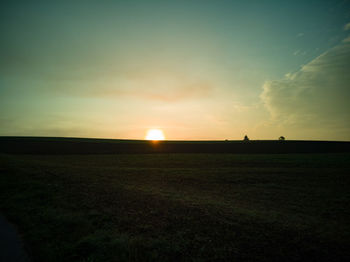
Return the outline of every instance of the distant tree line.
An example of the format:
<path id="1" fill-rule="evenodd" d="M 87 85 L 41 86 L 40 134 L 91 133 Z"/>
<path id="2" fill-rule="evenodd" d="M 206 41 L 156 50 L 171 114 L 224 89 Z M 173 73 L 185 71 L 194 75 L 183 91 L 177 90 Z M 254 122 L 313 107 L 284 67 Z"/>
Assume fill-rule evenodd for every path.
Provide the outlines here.
<path id="1" fill-rule="evenodd" d="M 250 140 L 248 136 L 246 134 L 243 139 L 243 141 L 249 141 Z M 285 137 L 283 136 L 281 136 L 277 139 L 280 141 L 284 141 L 285 139 Z"/>

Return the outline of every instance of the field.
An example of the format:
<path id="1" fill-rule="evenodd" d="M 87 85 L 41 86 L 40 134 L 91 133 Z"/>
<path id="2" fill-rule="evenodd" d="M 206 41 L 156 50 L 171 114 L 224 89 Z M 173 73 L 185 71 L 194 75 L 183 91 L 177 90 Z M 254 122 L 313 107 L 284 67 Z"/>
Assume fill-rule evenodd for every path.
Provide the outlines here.
<path id="1" fill-rule="evenodd" d="M 173 153 L 153 154 L 57 154 L 53 155 L 23 154 L 0 154 L 0 211 L 12 222 L 16 224 L 33 261 L 305 261 L 346 261 L 350 254 L 350 153 L 309 154 L 177 154 Z"/>
<path id="2" fill-rule="evenodd" d="M 252 140 L 247 142 L 240 140 L 194 141 L 161 141 L 155 142 L 140 140 L 93 139 L 79 138 L 31 137 L 0 137 L 0 152 L 14 154 L 106 154 L 126 154 L 173 153 L 244 153 L 244 154 L 265 153 L 273 154 L 280 153 L 333 153 L 350 152 L 350 142 L 336 141 L 316 141 L 290 140 L 286 141 L 270 140 Z"/>

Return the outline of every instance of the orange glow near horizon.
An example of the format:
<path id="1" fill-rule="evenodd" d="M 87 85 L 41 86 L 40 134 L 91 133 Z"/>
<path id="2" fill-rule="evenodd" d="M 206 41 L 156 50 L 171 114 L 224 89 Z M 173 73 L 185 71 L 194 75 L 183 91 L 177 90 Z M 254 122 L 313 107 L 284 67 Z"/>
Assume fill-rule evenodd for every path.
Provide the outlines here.
<path id="1" fill-rule="evenodd" d="M 147 140 L 154 140 L 152 141 L 164 140 L 165 138 L 165 137 L 162 130 L 158 129 L 151 129 L 147 131 L 147 134 L 145 138 Z"/>

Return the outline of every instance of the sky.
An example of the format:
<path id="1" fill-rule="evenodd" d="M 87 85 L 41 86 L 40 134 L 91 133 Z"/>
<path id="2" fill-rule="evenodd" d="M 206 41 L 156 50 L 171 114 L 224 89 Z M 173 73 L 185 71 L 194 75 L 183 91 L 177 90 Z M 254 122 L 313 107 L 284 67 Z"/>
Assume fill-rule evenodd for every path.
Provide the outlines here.
<path id="1" fill-rule="evenodd" d="M 143 139 L 148 129 L 155 128 L 162 129 L 167 139 L 175 140 L 230 139 L 243 139 L 245 134 L 251 139 L 277 139 L 282 135 L 289 139 L 334 140 L 350 140 L 350 0 L 289 1 L 177 0 L 74 1 L 0 1 L 0 136 L 51 136 L 138 139 Z"/>

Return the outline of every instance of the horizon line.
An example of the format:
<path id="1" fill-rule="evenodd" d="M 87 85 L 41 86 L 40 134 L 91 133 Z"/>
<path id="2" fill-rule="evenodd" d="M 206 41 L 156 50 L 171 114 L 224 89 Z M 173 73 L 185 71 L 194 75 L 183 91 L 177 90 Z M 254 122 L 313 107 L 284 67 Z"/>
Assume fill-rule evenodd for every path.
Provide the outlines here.
<path id="1" fill-rule="evenodd" d="M 153 140 L 141 139 L 119 138 L 112 138 L 90 137 L 77 137 L 71 136 L 73 137 L 67 136 L 18 136 L 0 135 L 0 138 L 49 138 L 56 139 L 54 138 L 69 139 L 80 139 L 101 140 L 113 140 L 134 141 L 144 141 L 171 142 L 221 142 L 240 141 L 244 141 L 244 139 L 189 139 L 183 140 L 179 139 L 175 139 Z M 317 140 L 297 139 L 286 139 L 280 142 L 292 141 L 325 142 L 350 142 L 350 141 L 344 140 Z M 250 140 L 244 142 L 255 141 L 281 141 L 278 139 L 248 139 Z"/>

